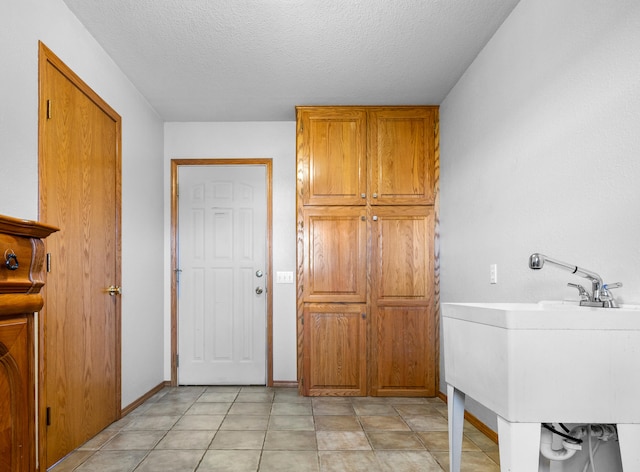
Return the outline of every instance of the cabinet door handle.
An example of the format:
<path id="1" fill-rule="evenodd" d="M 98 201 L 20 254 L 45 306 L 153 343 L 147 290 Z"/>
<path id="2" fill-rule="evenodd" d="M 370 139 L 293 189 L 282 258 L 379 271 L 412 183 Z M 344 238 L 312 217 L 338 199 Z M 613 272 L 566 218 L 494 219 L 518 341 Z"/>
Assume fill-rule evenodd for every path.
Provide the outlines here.
<path id="1" fill-rule="evenodd" d="M 372 217 L 373 221 L 377 221 L 378 220 L 378 216 L 375 215 Z"/>
<path id="2" fill-rule="evenodd" d="M 6 267 L 10 270 L 17 270 L 19 267 L 17 256 L 13 251 L 14 250 L 8 249 L 10 250 L 5 251 L 5 263 Z"/>

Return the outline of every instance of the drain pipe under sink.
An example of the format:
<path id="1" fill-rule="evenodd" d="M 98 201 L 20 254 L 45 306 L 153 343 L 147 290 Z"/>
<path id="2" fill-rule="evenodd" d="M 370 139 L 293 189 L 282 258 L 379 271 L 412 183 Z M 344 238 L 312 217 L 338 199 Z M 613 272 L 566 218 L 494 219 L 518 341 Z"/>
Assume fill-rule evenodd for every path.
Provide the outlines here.
<path id="1" fill-rule="evenodd" d="M 571 442 L 566 439 L 562 441 L 562 448 L 556 450 L 552 448 L 553 436 L 553 432 L 545 428 L 542 428 L 541 433 L 540 453 L 547 459 L 555 461 L 562 461 L 567 460 L 574 456 L 577 451 L 582 449 L 580 444 Z M 575 438 L 580 439 L 588 434 L 585 426 L 579 426 L 571 430 L 570 435 Z"/>

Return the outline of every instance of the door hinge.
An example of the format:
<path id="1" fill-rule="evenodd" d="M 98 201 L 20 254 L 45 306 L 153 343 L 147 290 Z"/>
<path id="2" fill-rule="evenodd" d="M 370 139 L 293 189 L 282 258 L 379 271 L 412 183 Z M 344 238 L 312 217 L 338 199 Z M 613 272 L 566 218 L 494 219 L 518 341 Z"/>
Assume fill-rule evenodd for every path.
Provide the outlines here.
<path id="1" fill-rule="evenodd" d="M 176 364 L 176 368 L 179 367 L 179 354 L 176 354 L 175 359 Z"/>
<path id="2" fill-rule="evenodd" d="M 303 326 L 304 322 L 304 318 L 305 317 L 301 316 L 301 323 Z"/>
<path id="3" fill-rule="evenodd" d="M 51 119 L 52 117 L 52 104 L 51 100 L 47 100 L 46 105 L 46 117 L 47 119 Z"/>
<path id="4" fill-rule="evenodd" d="M 46 256 L 46 271 L 47 273 L 51 272 L 51 253 L 47 253 Z"/>
<path id="5" fill-rule="evenodd" d="M 50 426 L 51 424 L 51 409 L 50 407 L 46 407 L 46 418 L 45 422 L 46 426 Z"/>

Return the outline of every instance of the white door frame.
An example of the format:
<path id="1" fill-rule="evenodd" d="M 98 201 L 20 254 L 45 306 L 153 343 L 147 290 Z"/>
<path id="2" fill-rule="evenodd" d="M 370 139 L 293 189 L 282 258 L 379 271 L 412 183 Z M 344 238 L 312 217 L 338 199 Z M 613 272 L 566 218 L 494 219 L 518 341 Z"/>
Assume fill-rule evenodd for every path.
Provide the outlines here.
<path id="1" fill-rule="evenodd" d="M 177 291 L 178 249 L 177 245 L 178 237 L 178 174 L 180 166 L 251 165 L 265 165 L 266 181 L 266 192 L 267 200 L 266 205 L 267 219 L 266 242 L 266 310 L 267 314 L 266 331 L 266 386 L 273 386 L 273 332 L 272 271 L 272 158 L 230 158 L 228 159 L 171 159 L 171 166 L 171 386 L 178 386 L 177 367 L 178 343 L 178 302 Z"/>

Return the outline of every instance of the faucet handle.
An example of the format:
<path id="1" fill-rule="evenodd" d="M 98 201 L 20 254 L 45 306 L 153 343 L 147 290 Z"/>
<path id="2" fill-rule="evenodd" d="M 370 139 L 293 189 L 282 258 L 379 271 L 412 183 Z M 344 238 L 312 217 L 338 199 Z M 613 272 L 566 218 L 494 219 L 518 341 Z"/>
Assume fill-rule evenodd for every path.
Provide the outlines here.
<path id="1" fill-rule="evenodd" d="M 584 287 L 582 285 L 571 283 L 567 283 L 567 286 L 572 287 L 577 289 L 579 293 L 580 299 L 586 301 L 591 301 L 591 297 Z"/>
<path id="2" fill-rule="evenodd" d="M 602 288 L 605 290 L 607 290 L 619 288 L 623 286 L 624 285 L 620 282 L 616 282 L 616 283 L 607 284 L 603 284 Z"/>

